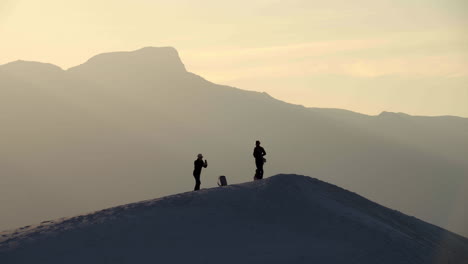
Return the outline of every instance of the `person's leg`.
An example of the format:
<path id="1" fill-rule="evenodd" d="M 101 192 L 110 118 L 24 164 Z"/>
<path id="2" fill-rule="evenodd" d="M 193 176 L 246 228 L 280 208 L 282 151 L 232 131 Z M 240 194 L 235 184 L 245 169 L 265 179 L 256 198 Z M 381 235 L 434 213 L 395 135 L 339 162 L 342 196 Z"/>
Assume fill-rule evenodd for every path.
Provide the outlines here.
<path id="1" fill-rule="evenodd" d="M 194 191 L 199 190 L 200 188 L 201 183 L 200 179 L 200 175 L 196 175 L 195 173 L 194 177 L 196 182 L 194 189 Z"/>
<path id="2" fill-rule="evenodd" d="M 256 160 L 256 168 L 257 166 L 256 173 L 256 178 L 258 179 L 262 179 L 263 177 L 263 161 L 261 160 Z"/>
<path id="3" fill-rule="evenodd" d="M 263 162 L 259 167 L 259 176 L 260 174 L 259 179 L 263 179 L 264 170 L 263 169 Z"/>
<path id="4" fill-rule="evenodd" d="M 262 163 L 261 170 L 261 179 L 263 179 L 264 172 L 263 165 Z"/>
<path id="5" fill-rule="evenodd" d="M 254 180 L 258 180 L 259 178 L 259 173 L 260 175 L 259 169 L 259 165 L 257 160 L 255 160 L 256 169 L 255 172 Z"/>

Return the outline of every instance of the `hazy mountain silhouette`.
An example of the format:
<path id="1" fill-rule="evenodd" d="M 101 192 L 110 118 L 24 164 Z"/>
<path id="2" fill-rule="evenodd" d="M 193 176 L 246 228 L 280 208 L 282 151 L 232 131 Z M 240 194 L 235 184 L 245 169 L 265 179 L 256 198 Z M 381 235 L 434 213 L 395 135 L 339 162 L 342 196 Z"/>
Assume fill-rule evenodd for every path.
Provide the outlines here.
<path id="1" fill-rule="evenodd" d="M 159 79 L 165 79 L 178 78 L 186 72 L 185 67 L 180 59 L 176 50 L 172 48 L 158 48 L 148 47 L 132 52 L 118 52 L 101 54 L 93 57 L 83 64 L 72 68 L 67 71 L 75 77 L 80 77 L 84 79 L 114 81 L 116 80 L 125 82 L 130 81 L 151 81 Z"/>
<path id="2" fill-rule="evenodd" d="M 52 64 L 29 61 L 18 60 L 13 62 L 11 62 L 1 66 L 2 73 L 11 75 L 11 76 L 23 78 L 30 78 L 32 81 L 36 79 L 43 79 L 52 76 L 56 76 L 62 74 L 64 71 L 59 67 Z"/>
<path id="3" fill-rule="evenodd" d="M 307 108 L 279 101 L 264 93 L 245 91 L 236 88 L 214 84 L 186 70 L 174 48 L 146 48 L 132 52 L 117 52 L 98 55 L 83 64 L 65 71 L 52 65 L 27 62 L 16 62 L 0 66 L 0 121 L 2 125 L 0 141 L 0 166 L 1 170 L 0 211 L 9 213 L 1 217 L 0 230 L 43 220 L 193 189 L 192 165 L 196 154 L 202 152 L 211 164 L 202 174 L 202 187 L 215 186 L 217 176 L 226 175 L 230 184 L 252 180 L 255 170 L 252 151 L 256 139 L 260 139 L 268 153 L 264 176 L 286 172 L 311 175 L 342 186 L 383 204 L 468 236 L 468 214 L 465 203 L 468 199 L 468 119 L 455 117 L 420 117 L 385 112 L 377 116 L 369 116 L 338 109 Z"/>
<path id="4" fill-rule="evenodd" d="M 12 232 L 0 232 L 0 262 L 4 264 L 37 262 L 53 264 L 58 263 L 187 263 L 348 263 L 370 264 L 377 263 L 463 263 L 468 257 L 468 240 L 438 227 L 379 205 L 336 186 L 312 178 L 296 175 L 277 175 L 266 180 L 181 194 L 125 205 L 75 217 L 43 222 L 39 225 L 25 227 Z"/>

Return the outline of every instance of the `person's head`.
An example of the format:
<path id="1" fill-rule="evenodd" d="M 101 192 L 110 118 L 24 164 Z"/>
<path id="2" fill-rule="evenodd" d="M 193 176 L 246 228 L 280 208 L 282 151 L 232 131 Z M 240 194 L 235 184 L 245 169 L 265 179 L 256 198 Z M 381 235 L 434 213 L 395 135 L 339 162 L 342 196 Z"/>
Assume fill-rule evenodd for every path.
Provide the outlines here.
<path id="1" fill-rule="evenodd" d="M 199 159 L 203 159 L 203 155 L 202 154 L 198 154 L 197 157 Z"/>
<path id="2" fill-rule="evenodd" d="M 258 139 L 256 142 L 256 146 L 260 146 L 260 141 Z"/>

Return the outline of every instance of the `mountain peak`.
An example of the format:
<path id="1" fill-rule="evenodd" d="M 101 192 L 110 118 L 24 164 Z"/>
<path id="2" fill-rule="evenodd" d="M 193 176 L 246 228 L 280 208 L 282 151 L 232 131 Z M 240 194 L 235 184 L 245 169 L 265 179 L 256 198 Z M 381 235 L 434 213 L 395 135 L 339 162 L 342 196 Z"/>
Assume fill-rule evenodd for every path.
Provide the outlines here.
<path id="1" fill-rule="evenodd" d="M 382 111 L 378 116 L 378 117 L 389 118 L 398 118 L 409 117 L 410 115 L 404 113 L 398 112 L 392 112 Z"/>
<path id="2" fill-rule="evenodd" d="M 159 53 L 162 52 L 167 53 L 171 53 L 176 56 L 178 57 L 178 51 L 173 47 L 169 46 L 163 47 L 158 47 L 148 46 L 134 51 L 132 52 L 137 52 L 149 54 Z"/>
<path id="3" fill-rule="evenodd" d="M 29 78 L 32 80 L 42 79 L 46 79 L 63 73 L 63 70 L 59 67 L 55 65 L 49 63 L 45 63 L 30 61 L 18 60 L 0 66 L 0 72 L 12 76 L 19 78 Z"/>
<path id="4" fill-rule="evenodd" d="M 130 75 L 137 75 L 146 76 L 150 75 L 165 76 L 179 75 L 186 72 L 185 66 L 182 62 L 176 49 L 172 47 L 146 47 L 135 51 L 113 52 L 100 54 L 93 57 L 83 64 L 69 69 L 68 72 L 77 75 L 86 76 L 89 78 L 101 77 L 100 78 L 112 77 L 113 79 Z"/>

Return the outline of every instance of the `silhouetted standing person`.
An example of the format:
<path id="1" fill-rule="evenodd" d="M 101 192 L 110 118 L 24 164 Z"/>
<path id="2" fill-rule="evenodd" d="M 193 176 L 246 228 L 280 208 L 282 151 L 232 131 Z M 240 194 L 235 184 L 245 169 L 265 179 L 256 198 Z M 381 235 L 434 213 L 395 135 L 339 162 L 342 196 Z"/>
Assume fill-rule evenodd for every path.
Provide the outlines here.
<path id="1" fill-rule="evenodd" d="M 266 161 L 264 157 L 266 154 L 266 153 L 263 147 L 260 146 L 260 141 L 257 140 L 256 143 L 256 147 L 254 148 L 253 155 L 255 159 L 256 169 L 254 180 L 258 180 L 263 178 L 264 171 L 263 170 L 263 166 L 265 162 Z"/>
<path id="2" fill-rule="evenodd" d="M 207 161 L 208 160 L 203 161 L 203 155 L 198 153 L 197 160 L 194 161 L 194 168 L 193 175 L 195 179 L 196 182 L 194 190 L 195 191 L 200 189 L 201 182 L 200 179 L 201 172 L 203 167 L 205 168 L 208 166 Z"/>

